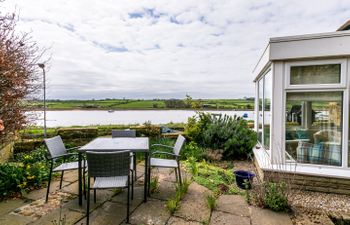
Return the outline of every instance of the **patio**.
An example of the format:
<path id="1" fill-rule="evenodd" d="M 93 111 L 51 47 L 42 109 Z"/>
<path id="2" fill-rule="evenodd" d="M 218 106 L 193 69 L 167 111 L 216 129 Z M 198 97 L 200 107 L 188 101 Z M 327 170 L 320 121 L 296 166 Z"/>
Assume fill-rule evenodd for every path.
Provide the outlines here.
<path id="1" fill-rule="evenodd" d="M 152 194 L 147 203 L 143 203 L 143 176 L 144 168 L 142 164 L 138 164 L 137 169 L 139 178 L 135 188 L 135 194 L 134 199 L 131 204 L 131 211 L 130 224 L 189 224 L 193 225 L 200 224 L 210 224 L 265 225 L 284 224 L 292 224 L 291 220 L 288 214 L 280 213 L 275 213 L 269 210 L 249 206 L 243 196 L 237 195 L 222 195 L 217 199 L 215 208 L 212 212 L 207 204 L 206 198 L 210 192 L 208 189 L 194 182 L 191 183 L 186 194 L 182 200 L 179 207 L 175 213 L 171 215 L 166 207 L 166 200 L 175 194 L 175 177 L 172 170 L 162 169 L 155 171 L 159 179 L 159 191 Z M 0 220 L 1 224 L 15 225 L 16 224 L 57 224 L 60 217 L 67 222 L 60 224 L 85 224 L 85 205 L 86 201 L 83 201 L 83 206 L 79 207 L 77 195 L 77 171 L 69 171 L 65 176 L 62 190 L 58 191 L 59 180 L 53 180 L 49 202 L 45 204 L 45 193 L 46 189 L 35 190 L 24 196 L 24 199 L 14 199 L 6 201 L 0 203 Z M 97 203 L 95 204 L 91 200 L 91 211 L 90 218 L 91 224 L 125 224 L 125 191 L 121 192 L 106 190 L 99 190 L 97 193 Z M 183 171 L 187 178 L 191 176 Z"/>

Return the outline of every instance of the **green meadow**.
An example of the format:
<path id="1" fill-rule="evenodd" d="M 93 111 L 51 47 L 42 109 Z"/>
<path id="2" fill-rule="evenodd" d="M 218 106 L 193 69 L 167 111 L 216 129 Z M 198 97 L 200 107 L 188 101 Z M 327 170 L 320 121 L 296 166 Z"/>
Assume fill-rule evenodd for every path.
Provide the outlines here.
<path id="1" fill-rule="evenodd" d="M 140 110 L 161 109 L 187 109 L 191 108 L 190 106 L 181 104 L 176 104 L 179 102 L 184 102 L 187 100 L 175 99 L 170 100 L 162 99 L 145 100 L 131 99 L 106 99 L 102 100 L 47 100 L 47 108 L 50 110 L 72 110 L 76 109 L 87 110 L 127 110 L 136 109 Z M 195 109 L 222 110 L 253 110 L 254 106 L 254 99 L 193 99 L 191 104 L 196 103 Z M 39 109 L 43 108 L 43 102 L 38 100 L 34 101 L 27 101 L 28 108 L 35 109 Z M 174 104 L 169 104 L 172 102 L 177 102 Z"/>

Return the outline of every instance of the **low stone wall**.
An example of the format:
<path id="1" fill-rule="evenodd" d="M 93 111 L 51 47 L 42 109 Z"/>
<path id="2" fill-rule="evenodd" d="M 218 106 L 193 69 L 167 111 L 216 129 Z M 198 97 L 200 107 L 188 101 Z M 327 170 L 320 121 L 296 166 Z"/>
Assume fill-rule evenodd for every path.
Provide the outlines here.
<path id="1" fill-rule="evenodd" d="M 294 189 L 322 192 L 329 193 L 343 194 L 350 195 L 350 179 L 335 178 L 325 177 L 313 175 L 307 175 L 287 173 L 279 172 L 263 171 L 263 179 L 273 181 L 283 181 L 290 185 Z"/>

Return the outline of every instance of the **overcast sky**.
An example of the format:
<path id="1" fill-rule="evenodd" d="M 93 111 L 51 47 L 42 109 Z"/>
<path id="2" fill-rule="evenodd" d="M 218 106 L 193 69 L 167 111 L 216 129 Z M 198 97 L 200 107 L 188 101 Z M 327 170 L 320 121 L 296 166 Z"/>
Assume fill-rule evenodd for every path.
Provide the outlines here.
<path id="1" fill-rule="evenodd" d="M 270 37 L 310 33 L 334 31 L 347 20 L 350 19 L 350 0 L 300 0 L 296 1 L 286 0 L 265 1 L 259 0 L 214 0 L 210 1 L 200 0 L 178 0 L 148 1 L 126 0 L 121 1 L 105 0 L 96 1 L 80 0 L 7 0 L 0 4 L 0 12 L 19 12 L 20 20 L 17 28 L 22 31 L 31 32 L 34 39 L 43 47 L 49 47 L 52 55 L 48 77 L 48 97 L 65 99 L 118 98 L 183 98 L 187 93 L 196 98 L 233 98 L 254 95 L 254 90 L 252 70 L 267 44 Z"/>

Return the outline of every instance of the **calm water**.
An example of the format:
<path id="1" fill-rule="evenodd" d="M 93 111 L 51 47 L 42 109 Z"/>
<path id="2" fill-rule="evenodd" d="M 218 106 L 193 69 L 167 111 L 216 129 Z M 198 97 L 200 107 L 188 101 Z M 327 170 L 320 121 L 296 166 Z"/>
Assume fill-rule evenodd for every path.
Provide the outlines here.
<path id="1" fill-rule="evenodd" d="M 109 112 L 100 110 L 72 110 L 68 111 L 47 111 L 47 127 L 67 126 L 80 125 L 80 126 L 97 125 L 120 124 L 141 124 L 147 121 L 151 121 L 152 124 L 162 124 L 172 122 L 187 122 L 188 117 L 193 116 L 196 111 L 186 110 L 130 110 Z M 250 111 L 206 111 L 204 112 L 219 113 L 241 116 L 245 113 L 249 114 L 247 119 L 253 120 L 254 112 Z M 30 114 L 34 114 L 37 119 L 33 121 L 33 125 L 43 126 L 43 112 L 30 112 Z"/>

